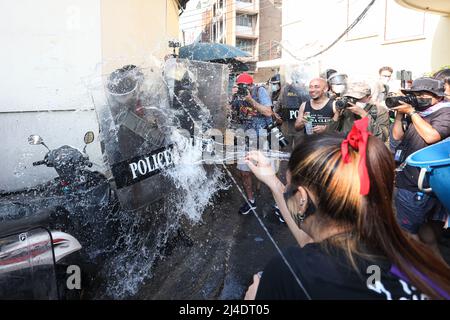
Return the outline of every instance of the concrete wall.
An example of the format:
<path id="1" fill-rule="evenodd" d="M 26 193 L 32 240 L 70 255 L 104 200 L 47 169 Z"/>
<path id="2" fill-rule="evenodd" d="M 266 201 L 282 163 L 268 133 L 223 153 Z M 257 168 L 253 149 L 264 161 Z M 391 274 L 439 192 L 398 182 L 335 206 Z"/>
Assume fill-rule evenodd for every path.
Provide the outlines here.
<path id="1" fill-rule="evenodd" d="M 82 80 L 95 72 L 95 67 L 101 60 L 101 48 L 99 44 L 101 40 L 99 25 L 100 13 L 99 0 L 81 0 L 77 1 L 67 0 L 20 0 L 18 1 L 0 1 L 0 37 L 2 45 L 0 52 L 0 60 L 2 64 L 2 77 L 0 81 L 0 111 L 24 111 L 73 109 L 91 103 Z"/>
<path id="2" fill-rule="evenodd" d="M 75 2 L 68 0 L 22 0 L 0 2 L 0 37 L 2 45 L 0 56 L 2 63 L 2 77 L 0 81 L 0 131 L 2 139 L 0 165 L 2 169 L 0 173 L 0 190 L 14 190 L 45 181 L 56 175 L 53 169 L 31 166 L 33 161 L 42 160 L 46 149 L 41 146 L 28 146 L 27 137 L 32 134 L 40 134 L 51 148 L 65 144 L 82 147 L 84 134 L 88 129 L 97 133 L 96 117 L 85 81 L 90 77 L 100 74 L 99 65 L 101 61 L 100 2 L 96 0 L 80 0 Z M 90 145 L 88 151 L 94 161 L 99 163 L 98 145 Z M 68 111 L 74 109 L 87 110 L 78 112 Z"/>
<path id="3" fill-rule="evenodd" d="M 160 0 L 156 1 L 140 0 L 129 0 L 123 1 L 105 0 L 101 0 L 101 21 L 103 70 L 106 74 L 118 67 L 123 66 L 125 62 L 129 64 L 141 64 L 147 59 L 150 54 L 163 59 L 165 54 L 169 53 L 168 41 L 174 39 L 178 39 L 179 32 L 178 25 L 178 10 L 175 0 Z"/>
<path id="4" fill-rule="evenodd" d="M 303 61 L 309 56 L 319 52 L 333 42 L 345 29 L 347 25 L 347 1 L 335 0 L 319 0 L 312 2 L 301 2 L 293 0 L 283 0 L 283 59 L 287 64 L 310 65 L 309 69 L 316 75 L 328 68 L 333 68 L 357 78 L 372 80 L 377 77 L 379 67 L 386 65 L 392 66 L 396 70 L 406 69 L 413 71 L 413 77 L 418 77 L 450 62 L 448 34 L 450 34 L 449 18 L 431 14 L 426 14 L 401 7 L 392 0 L 382 1 L 376 1 L 364 20 L 327 52 L 316 58 Z M 385 38 L 387 12 L 395 12 L 396 19 L 388 19 L 388 29 L 393 34 L 400 34 L 406 30 L 412 30 L 419 29 L 420 19 L 424 22 L 424 29 L 421 35 L 406 37 L 401 37 L 391 40 Z M 356 16 L 369 2 L 360 1 L 356 7 L 352 7 L 350 23 Z"/>
<path id="5" fill-rule="evenodd" d="M 2 139 L 0 165 L 0 190 L 11 191 L 47 181 L 56 175 L 53 169 L 31 166 L 33 161 L 42 160 L 46 150 L 41 146 L 28 146 L 27 137 L 32 134 L 40 134 L 51 149 L 65 144 L 82 148 L 84 132 L 93 130 L 97 139 L 86 149 L 92 161 L 100 165 L 93 168 L 102 171 L 97 121 L 87 83 L 119 66 L 131 63 L 139 63 L 151 54 L 161 58 L 170 51 L 166 40 L 178 37 L 178 10 L 175 0 L 129 0 L 125 1 L 107 0 L 17 0 L 19 1 L 0 1 L 0 38 L 2 45 L 0 56 L 2 63 L 2 76 L 0 80 L 0 132 Z"/>

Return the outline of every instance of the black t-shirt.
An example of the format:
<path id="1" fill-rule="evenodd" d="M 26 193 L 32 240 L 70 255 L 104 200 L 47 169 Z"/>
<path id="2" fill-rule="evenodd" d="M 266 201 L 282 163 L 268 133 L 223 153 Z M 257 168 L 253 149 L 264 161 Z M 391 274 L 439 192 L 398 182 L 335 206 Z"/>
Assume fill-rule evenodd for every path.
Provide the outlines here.
<path id="1" fill-rule="evenodd" d="M 402 163 L 411 154 L 425 147 L 430 146 L 425 141 L 418 133 L 415 126 L 411 123 L 406 131 L 402 140 L 396 149 L 396 158 L 400 158 Z M 423 118 L 426 121 L 440 134 L 442 140 L 450 136 L 450 107 L 444 107 Z M 396 179 L 396 185 L 400 188 L 409 190 L 413 192 L 419 191 L 418 186 L 418 180 L 420 168 L 407 165 L 402 171 L 398 172 Z"/>
<path id="2" fill-rule="evenodd" d="M 307 101 L 305 105 L 304 114 L 306 116 L 309 112 L 309 115 L 312 119 L 312 123 L 313 127 L 320 125 L 326 125 L 330 122 L 334 115 L 333 106 L 333 99 L 329 99 L 327 103 L 319 110 L 314 109 L 311 104 L 311 100 Z"/>
<path id="3" fill-rule="evenodd" d="M 386 261 L 379 258 L 376 262 L 355 258 L 359 274 L 353 267 L 342 249 L 330 246 L 326 247 L 319 243 L 311 243 L 302 248 L 294 247 L 284 250 L 284 255 L 308 293 L 311 299 L 414 299 L 424 299 L 425 297 L 413 287 L 390 272 L 391 265 Z M 301 300 L 308 298 L 294 277 L 281 256 L 277 256 L 269 262 L 263 272 L 256 296 L 256 300 Z M 374 275 L 372 264 L 380 267 L 380 281 L 375 281 L 369 276 Z"/>

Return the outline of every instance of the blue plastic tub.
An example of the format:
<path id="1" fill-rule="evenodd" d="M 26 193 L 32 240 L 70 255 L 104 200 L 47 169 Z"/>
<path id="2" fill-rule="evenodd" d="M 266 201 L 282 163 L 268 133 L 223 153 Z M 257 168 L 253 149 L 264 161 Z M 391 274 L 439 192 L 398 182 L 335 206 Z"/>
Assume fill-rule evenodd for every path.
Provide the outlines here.
<path id="1" fill-rule="evenodd" d="M 409 156 L 406 161 L 408 165 L 422 168 L 418 183 L 419 189 L 421 189 L 425 192 L 434 192 L 435 194 L 447 209 L 450 211 L 450 140 L 435 144 L 417 151 Z M 423 189 L 422 186 L 425 176 L 428 176 L 429 180 L 430 189 Z"/>

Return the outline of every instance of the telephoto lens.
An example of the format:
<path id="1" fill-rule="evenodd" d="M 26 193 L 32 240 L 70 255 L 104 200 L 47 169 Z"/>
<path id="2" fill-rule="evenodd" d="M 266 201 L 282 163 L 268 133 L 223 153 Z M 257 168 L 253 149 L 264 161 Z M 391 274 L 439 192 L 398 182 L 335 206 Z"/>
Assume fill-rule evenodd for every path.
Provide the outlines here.
<path id="1" fill-rule="evenodd" d="M 277 139 L 281 148 L 285 147 L 289 145 L 289 142 L 285 137 L 281 131 L 276 123 L 272 123 L 266 127 L 266 129 L 269 135 L 273 134 Z"/>
<path id="2" fill-rule="evenodd" d="M 413 106 L 413 107 L 418 103 L 414 103 L 416 102 L 416 97 L 413 95 L 408 95 L 404 96 L 396 96 L 388 97 L 385 99 L 385 103 L 388 108 L 393 108 L 397 107 L 401 105 L 400 101 L 407 103 Z"/>
<path id="3" fill-rule="evenodd" d="M 404 96 L 396 96 L 388 97 L 385 99 L 385 103 L 388 108 L 393 108 L 397 107 L 401 105 L 400 101 L 404 102 L 419 110 L 422 110 L 428 108 L 431 104 L 433 99 L 429 98 L 423 98 L 419 97 L 419 98 L 412 94 L 408 94 Z"/>

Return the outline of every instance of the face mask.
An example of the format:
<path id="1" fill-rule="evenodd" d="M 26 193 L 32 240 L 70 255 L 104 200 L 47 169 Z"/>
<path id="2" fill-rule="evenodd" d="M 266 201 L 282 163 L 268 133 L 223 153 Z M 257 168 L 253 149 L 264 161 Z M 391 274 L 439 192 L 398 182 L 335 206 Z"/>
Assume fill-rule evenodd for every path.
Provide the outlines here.
<path id="1" fill-rule="evenodd" d="M 338 94 L 341 94 L 345 92 L 346 88 L 347 87 L 343 84 L 341 85 L 332 85 L 332 91 Z"/>
<path id="2" fill-rule="evenodd" d="M 363 109 L 364 109 L 367 104 L 367 103 L 358 102 L 357 101 L 355 105 Z"/>
<path id="3" fill-rule="evenodd" d="M 430 98 L 417 98 L 417 104 L 416 108 L 420 110 L 422 110 L 428 108 L 432 103 L 432 99 Z"/>
<path id="4" fill-rule="evenodd" d="M 381 80 L 382 84 L 387 85 L 389 82 L 390 78 L 385 77 L 381 77 Z"/>

